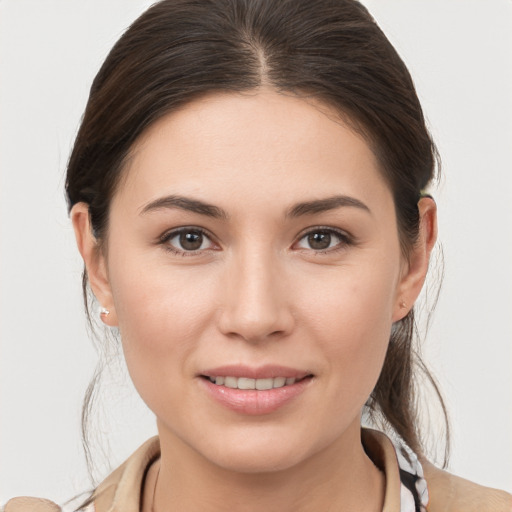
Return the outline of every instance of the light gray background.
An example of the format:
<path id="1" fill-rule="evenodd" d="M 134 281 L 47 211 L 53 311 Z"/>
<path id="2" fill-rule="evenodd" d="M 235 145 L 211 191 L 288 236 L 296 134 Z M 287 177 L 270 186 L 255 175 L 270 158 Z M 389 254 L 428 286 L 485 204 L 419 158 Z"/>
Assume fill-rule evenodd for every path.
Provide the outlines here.
<path id="1" fill-rule="evenodd" d="M 86 332 L 80 293 L 80 265 L 63 199 L 63 172 L 93 76 L 113 43 L 127 26 L 150 2 L 138 0 L 0 0 L 0 321 L 1 333 L 0 372 L 0 503 L 14 495 L 39 495 L 62 501 L 89 487 L 79 441 L 79 416 L 81 397 L 94 368 L 95 354 Z M 508 0 L 369 0 L 365 1 L 410 68 L 444 162 L 444 178 L 435 193 L 439 205 L 440 233 L 446 260 L 446 277 L 434 321 L 424 349 L 444 392 L 452 418 L 453 436 L 452 471 L 474 481 L 512 491 L 512 378 L 511 373 L 512 305 L 512 180 L 511 176 L 512 112 L 512 2 Z M 98 429 L 110 435 L 111 461 L 114 466 L 155 430 L 152 419 L 128 387 L 117 383 L 113 377 Z"/>

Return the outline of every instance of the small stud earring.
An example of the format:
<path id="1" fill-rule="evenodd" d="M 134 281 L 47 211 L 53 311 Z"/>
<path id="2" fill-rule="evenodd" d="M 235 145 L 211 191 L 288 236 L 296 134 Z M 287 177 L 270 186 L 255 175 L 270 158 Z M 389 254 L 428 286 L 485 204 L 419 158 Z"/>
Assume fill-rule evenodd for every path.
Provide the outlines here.
<path id="1" fill-rule="evenodd" d="M 402 300 L 399 305 L 401 309 L 406 309 L 407 307 L 407 306 L 406 302 Z"/>
<path id="2" fill-rule="evenodd" d="M 103 316 L 108 316 L 110 313 L 111 312 L 107 309 L 103 307 L 102 307 L 100 311 L 100 315 Z"/>

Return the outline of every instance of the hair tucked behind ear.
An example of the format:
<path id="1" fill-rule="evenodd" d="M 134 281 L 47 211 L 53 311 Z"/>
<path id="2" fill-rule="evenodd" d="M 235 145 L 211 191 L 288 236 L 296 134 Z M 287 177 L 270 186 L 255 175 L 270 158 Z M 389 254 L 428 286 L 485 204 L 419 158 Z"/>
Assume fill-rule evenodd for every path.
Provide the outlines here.
<path id="1" fill-rule="evenodd" d="M 245 91 L 264 86 L 285 93 L 315 98 L 336 109 L 351 126 L 365 137 L 375 153 L 394 198 L 402 252 L 406 255 L 416 241 L 419 227 L 418 199 L 421 191 L 435 178 L 437 151 L 428 131 L 412 80 L 403 62 L 365 8 L 355 0 L 165 0 L 154 5 L 131 26 L 113 48 L 93 82 L 89 99 L 68 165 L 66 191 L 70 207 L 80 201 L 88 204 L 93 231 L 98 240 L 107 242 L 109 207 L 134 142 L 156 120 L 205 94 L 220 91 Z M 424 447 L 417 417 L 415 375 L 426 370 L 413 346 L 414 318 L 412 312 L 394 328 L 380 379 L 368 403 L 375 419 L 379 417 L 420 454 Z M 427 380 L 434 382 L 427 372 Z"/>

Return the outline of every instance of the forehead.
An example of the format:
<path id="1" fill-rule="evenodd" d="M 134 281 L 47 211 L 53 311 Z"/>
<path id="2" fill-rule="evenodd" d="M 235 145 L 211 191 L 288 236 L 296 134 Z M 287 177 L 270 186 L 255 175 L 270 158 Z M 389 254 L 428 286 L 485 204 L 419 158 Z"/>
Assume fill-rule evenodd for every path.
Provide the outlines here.
<path id="1" fill-rule="evenodd" d="M 389 195 L 388 188 L 382 176 L 375 156 L 364 139 L 345 124 L 335 110 L 319 102 L 266 90 L 246 93 L 223 93 L 213 94 L 195 101 L 157 121 L 142 135 L 133 148 L 124 179 L 114 200 L 128 199 L 136 203 L 152 200 L 164 194 L 177 193 L 203 196 L 210 201 L 214 198 L 234 202 L 237 197 L 264 202 L 281 202 L 285 208 L 286 202 L 339 193 L 363 196 L 371 194 Z"/>

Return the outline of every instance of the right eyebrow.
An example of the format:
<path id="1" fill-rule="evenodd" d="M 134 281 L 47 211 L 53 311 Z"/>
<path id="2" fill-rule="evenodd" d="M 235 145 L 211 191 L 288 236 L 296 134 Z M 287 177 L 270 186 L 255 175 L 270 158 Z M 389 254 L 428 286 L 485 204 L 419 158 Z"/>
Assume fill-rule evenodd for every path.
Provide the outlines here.
<path id="1" fill-rule="evenodd" d="M 305 215 L 312 215 L 343 207 L 350 207 L 357 208 L 370 214 L 371 214 L 370 208 L 360 200 L 356 198 L 344 195 L 337 195 L 331 197 L 298 203 L 288 210 L 286 214 L 287 217 L 299 217 Z"/>
<path id="2" fill-rule="evenodd" d="M 227 219 L 228 215 L 224 210 L 214 205 L 195 199 L 177 195 L 171 195 L 159 198 L 145 205 L 140 212 L 140 216 L 154 211 L 170 209 L 179 209 L 218 219 Z"/>

